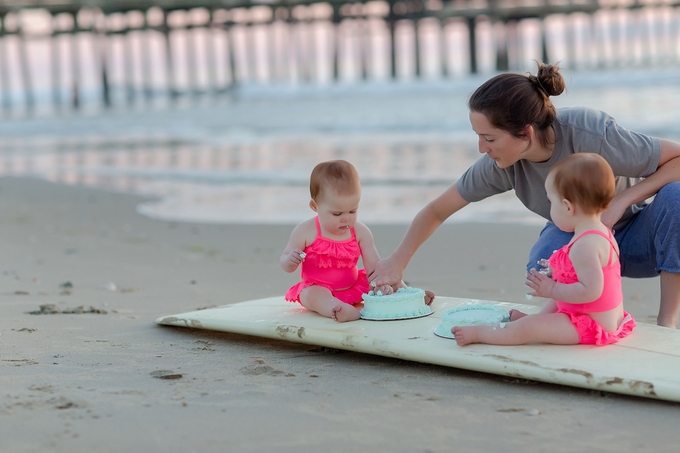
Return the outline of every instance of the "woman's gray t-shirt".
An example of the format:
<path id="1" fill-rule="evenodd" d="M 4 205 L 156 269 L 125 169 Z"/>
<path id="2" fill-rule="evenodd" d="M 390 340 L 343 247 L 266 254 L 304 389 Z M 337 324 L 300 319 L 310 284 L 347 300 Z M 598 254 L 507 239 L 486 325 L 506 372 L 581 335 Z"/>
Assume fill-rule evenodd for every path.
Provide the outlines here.
<path id="1" fill-rule="evenodd" d="M 557 110 L 557 116 L 554 125 L 556 142 L 554 151 L 549 161 L 534 163 L 523 159 L 508 168 L 501 169 L 485 154 L 468 169 L 456 183 L 460 195 L 468 202 L 476 202 L 493 195 L 513 190 L 522 203 L 531 211 L 550 220 L 550 206 L 544 186 L 547 175 L 553 165 L 572 154 L 585 152 L 598 154 L 605 158 L 612 168 L 617 180 L 617 194 L 656 171 L 660 158 L 660 139 L 630 131 L 617 125 L 616 121 L 606 113 L 588 108 L 562 108 Z M 642 202 L 627 209 L 615 228 L 623 226 L 646 203 Z"/>

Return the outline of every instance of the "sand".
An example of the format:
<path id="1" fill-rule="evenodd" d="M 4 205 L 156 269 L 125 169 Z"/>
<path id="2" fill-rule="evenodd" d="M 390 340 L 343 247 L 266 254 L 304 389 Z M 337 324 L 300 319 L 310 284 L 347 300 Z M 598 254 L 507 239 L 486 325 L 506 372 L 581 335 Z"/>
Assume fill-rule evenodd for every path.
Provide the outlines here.
<path id="1" fill-rule="evenodd" d="M 2 253 L 0 315 L 0 452 L 178 452 L 233 451 L 322 452 L 565 451 L 677 451 L 680 404 L 547 384 L 349 352 L 224 333 L 158 326 L 153 321 L 160 316 L 281 294 L 298 278 L 280 271 L 278 260 L 292 225 L 207 225 L 161 222 L 138 215 L 134 209 L 144 198 L 21 178 L 1 178 L 0 183 L 0 241 Z M 523 281 L 525 256 L 539 229 L 520 225 L 446 224 L 422 247 L 405 273 L 408 283 L 445 295 L 526 303 Z M 658 280 L 624 280 L 627 309 L 640 321 L 653 322 L 658 308 Z M 387 255 L 404 235 L 406 225 L 371 226 L 381 255 Z M 51 303 L 58 314 L 27 314 Z"/>

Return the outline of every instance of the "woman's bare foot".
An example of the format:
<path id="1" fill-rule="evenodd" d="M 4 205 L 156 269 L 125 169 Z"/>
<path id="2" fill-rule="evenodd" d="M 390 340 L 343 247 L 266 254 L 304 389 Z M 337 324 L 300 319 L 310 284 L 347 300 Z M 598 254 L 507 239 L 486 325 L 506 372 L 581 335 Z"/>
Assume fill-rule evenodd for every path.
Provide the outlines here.
<path id="1" fill-rule="evenodd" d="M 354 307 L 350 305 L 344 303 L 340 303 L 332 309 L 332 317 L 335 321 L 339 322 L 343 322 L 352 321 L 360 319 L 360 311 Z"/>
<path id="2" fill-rule="evenodd" d="M 667 327 L 672 329 L 676 329 L 677 328 L 678 320 L 673 318 L 668 319 L 660 317 L 658 317 L 657 320 L 657 325 L 663 327 Z"/>
<path id="3" fill-rule="evenodd" d="M 519 310 L 511 309 L 509 313 L 510 321 L 514 321 L 523 317 L 527 316 L 527 314 L 520 311 Z"/>
<path id="4" fill-rule="evenodd" d="M 476 342 L 477 333 L 476 330 L 477 330 L 475 326 L 462 327 L 460 326 L 454 326 L 451 331 L 455 338 L 456 342 L 459 346 L 464 346 Z"/>

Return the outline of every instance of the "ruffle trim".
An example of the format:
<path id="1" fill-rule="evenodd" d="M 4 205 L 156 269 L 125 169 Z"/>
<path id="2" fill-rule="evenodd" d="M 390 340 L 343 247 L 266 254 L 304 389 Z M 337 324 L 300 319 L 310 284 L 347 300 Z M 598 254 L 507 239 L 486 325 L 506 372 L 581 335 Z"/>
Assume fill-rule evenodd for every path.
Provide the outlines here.
<path id="1" fill-rule="evenodd" d="M 305 249 L 307 263 L 319 268 L 347 268 L 355 266 L 361 254 L 361 250 L 359 245 L 356 241 L 342 242 L 337 242 L 322 240 L 318 240 Z"/>
<path id="2" fill-rule="evenodd" d="M 576 329 L 579 336 L 580 344 L 592 344 L 598 346 L 603 346 L 615 343 L 631 334 L 633 330 L 636 326 L 636 322 L 630 314 L 624 311 L 624 319 L 618 329 L 614 332 L 610 333 L 604 330 L 601 325 L 584 313 L 571 313 L 558 309 L 558 313 L 566 314 Z"/>
<path id="3" fill-rule="evenodd" d="M 284 299 L 290 302 L 300 302 L 299 297 L 301 291 L 309 286 L 316 285 L 324 287 L 330 290 L 334 297 L 345 303 L 352 305 L 363 302 L 362 295 L 366 293 L 370 290 L 365 270 L 360 268 L 357 280 L 353 286 L 345 290 L 336 291 L 328 285 L 312 282 L 300 282 L 291 287 L 287 292 Z"/>
<path id="4" fill-rule="evenodd" d="M 568 255 L 564 249 L 560 249 L 552 255 L 549 261 L 550 267 L 552 270 L 552 278 L 558 282 L 568 284 L 578 282 L 578 276 Z"/>

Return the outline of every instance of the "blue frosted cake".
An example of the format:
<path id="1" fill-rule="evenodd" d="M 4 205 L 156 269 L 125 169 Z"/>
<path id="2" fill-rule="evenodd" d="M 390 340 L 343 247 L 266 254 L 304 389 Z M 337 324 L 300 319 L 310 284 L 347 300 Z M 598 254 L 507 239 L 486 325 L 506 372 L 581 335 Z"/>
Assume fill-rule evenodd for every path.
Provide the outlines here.
<path id="1" fill-rule="evenodd" d="M 435 334 L 448 338 L 454 338 L 451 329 L 455 326 L 465 326 L 492 325 L 510 321 L 509 312 L 491 304 L 468 304 L 445 310 L 441 315 L 441 322 L 435 329 Z"/>
<path id="2" fill-rule="evenodd" d="M 385 320 L 404 319 L 420 317 L 428 315 L 433 312 L 431 308 L 425 304 L 425 293 L 423 289 L 408 287 L 406 288 L 400 288 L 392 294 L 386 295 L 376 294 L 372 291 L 362 296 L 364 303 L 364 308 L 360 311 L 362 319 L 379 320 Z"/>

